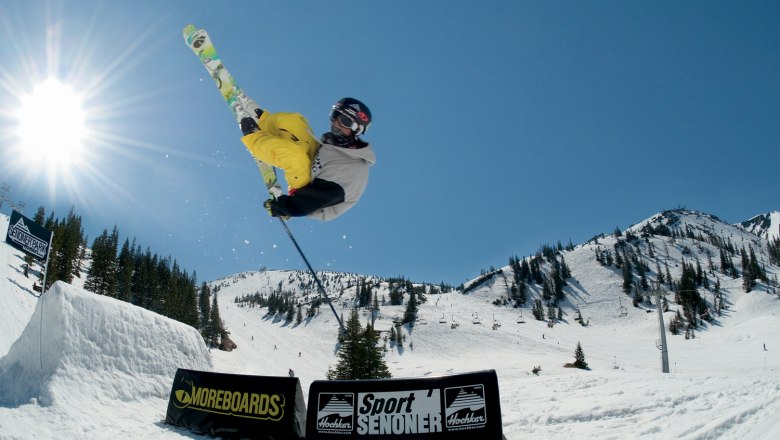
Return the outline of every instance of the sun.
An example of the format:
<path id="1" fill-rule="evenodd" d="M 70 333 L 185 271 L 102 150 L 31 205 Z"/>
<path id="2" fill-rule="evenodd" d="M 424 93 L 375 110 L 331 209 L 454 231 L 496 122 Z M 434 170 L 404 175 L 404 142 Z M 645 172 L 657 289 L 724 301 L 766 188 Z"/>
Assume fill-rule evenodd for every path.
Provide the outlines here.
<path id="1" fill-rule="evenodd" d="M 17 114 L 18 124 L 16 132 L 19 140 L 19 147 L 27 162 L 45 163 L 52 167 L 66 168 L 78 162 L 82 155 L 89 133 L 86 124 L 86 113 L 83 108 L 83 98 L 71 87 L 54 78 L 50 78 L 34 87 L 32 93 L 21 98 L 21 106 Z"/>

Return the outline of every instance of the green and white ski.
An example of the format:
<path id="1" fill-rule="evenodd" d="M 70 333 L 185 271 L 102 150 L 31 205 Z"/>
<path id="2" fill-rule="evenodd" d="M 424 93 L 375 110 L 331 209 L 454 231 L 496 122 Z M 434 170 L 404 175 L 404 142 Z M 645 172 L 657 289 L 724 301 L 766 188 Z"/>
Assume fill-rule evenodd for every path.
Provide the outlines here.
<path id="1" fill-rule="evenodd" d="M 246 116 L 257 117 L 253 110 L 259 108 L 257 104 L 245 94 L 228 70 L 224 66 L 207 32 L 203 29 L 199 29 L 190 24 L 183 29 L 183 36 L 186 43 L 198 57 L 217 87 L 221 95 L 233 113 L 235 120 L 240 120 L 240 116 Z M 282 194 L 281 187 L 277 180 L 275 168 L 261 161 L 255 160 L 270 195 L 275 198 Z"/>

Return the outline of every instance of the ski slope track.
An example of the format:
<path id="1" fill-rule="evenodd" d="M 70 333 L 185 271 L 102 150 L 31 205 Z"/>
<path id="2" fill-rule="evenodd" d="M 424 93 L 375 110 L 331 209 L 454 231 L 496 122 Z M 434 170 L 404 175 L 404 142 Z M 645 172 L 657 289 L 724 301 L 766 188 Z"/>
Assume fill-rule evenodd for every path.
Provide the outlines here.
<path id="1" fill-rule="evenodd" d="M 780 268 L 768 263 L 767 238 L 746 224 L 730 225 L 708 214 L 678 210 L 657 214 L 627 229 L 640 240 L 626 244 L 626 238 L 607 233 L 561 253 L 571 271 L 561 304 L 562 320 L 549 327 L 547 322 L 534 320 L 529 306 L 493 305 L 507 297 L 514 274 L 508 265 L 476 284 L 468 293 L 427 294 L 414 327 L 404 326 L 404 346 L 388 343 L 385 359 L 394 377 L 430 377 L 494 368 L 498 373 L 504 434 L 509 439 L 780 439 L 780 341 L 780 300 L 772 287 L 760 282 L 750 294 L 742 290 L 742 279 L 707 270 L 709 254 L 718 266 L 718 249 L 708 242 L 690 238 L 643 234 L 649 227 L 666 227 L 729 239 L 736 249 L 752 247 L 771 280 L 780 275 Z M 163 424 L 168 396 L 176 367 L 284 377 L 293 368 L 307 394 L 310 381 L 322 379 L 335 360 L 338 325 L 328 306 L 300 323 L 286 322 L 283 314 L 269 316 L 266 308 L 240 306 L 234 299 L 249 294 L 285 291 L 305 304 L 317 297 L 312 277 L 301 271 L 263 270 L 232 275 L 209 283 L 217 291 L 221 316 L 238 348 L 230 352 L 207 349 L 196 330 L 156 314 L 82 289 L 85 274 L 71 285 L 58 283 L 39 299 L 22 273 L 23 255 L 3 243 L 0 254 L 0 438 L 141 438 L 164 439 L 201 437 Z M 701 262 L 711 283 L 719 281 L 726 307 L 711 323 L 703 322 L 692 339 L 667 333 L 670 373 L 661 373 L 656 299 L 633 306 L 631 297 L 623 293 L 621 269 L 601 265 L 594 256 L 598 250 L 615 250 L 615 245 L 640 247 L 650 269 L 648 279 L 655 280 L 656 260 L 679 279 L 682 263 Z M 388 282 L 370 276 L 325 272 L 320 276 L 339 313 L 348 316 L 359 280 L 369 279 L 380 301 L 389 297 Z M 387 332 L 406 307 L 382 305 L 374 327 Z M 581 343 L 589 370 L 563 367 L 573 361 L 576 344 Z M 766 232 L 778 229 L 775 212 L 753 224 L 767 225 Z M 664 314 L 666 328 L 679 306 L 669 294 L 670 310 Z M 541 286 L 529 284 L 528 301 L 541 297 Z M 703 288 L 700 293 L 710 305 L 715 295 Z M 9 219 L 1 216 L 0 233 L 5 234 Z M 574 319 L 579 311 L 587 326 Z M 652 244 L 655 260 L 646 256 Z M 370 313 L 361 309 L 364 324 Z M 739 251 L 733 261 L 740 268 Z"/>

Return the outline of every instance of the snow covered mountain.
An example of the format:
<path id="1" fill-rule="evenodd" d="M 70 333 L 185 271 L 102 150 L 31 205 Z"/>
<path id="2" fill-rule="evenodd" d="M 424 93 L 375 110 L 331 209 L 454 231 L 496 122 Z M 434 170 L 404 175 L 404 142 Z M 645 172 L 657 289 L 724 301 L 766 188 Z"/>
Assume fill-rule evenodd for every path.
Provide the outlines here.
<path id="1" fill-rule="evenodd" d="M 759 215 L 739 224 L 747 230 L 760 237 L 766 238 L 770 240 L 780 238 L 780 212 L 776 211 L 772 211 L 764 214 Z"/>
<path id="2" fill-rule="evenodd" d="M 585 243 L 559 250 L 552 246 L 524 259 L 551 281 L 553 269 L 565 264 L 571 275 L 561 287 L 561 320 L 535 320 L 530 309 L 533 301 L 556 291 L 526 277 L 526 307 L 515 308 L 518 265 L 507 265 L 466 283 L 467 292 L 437 293 L 437 286 L 426 286 L 416 325 L 403 327 L 404 344 L 387 343 L 386 360 L 394 377 L 425 377 L 494 368 L 498 372 L 505 437 L 511 440 L 530 436 L 548 438 L 713 438 L 758 439 L 780 437 L 775 417 L 780 411 L 780 350 L 772 336 L 780 332 L 780 299 L 776 293 L 779 267 L 770 261 L 768 241 L 743 225 L 730 225 L 711 215 L 685 210 L 661 212 L 623 231 L 599 235 Z M 205 356 L 202 341 L 193 341 L 186 331 L 158 315 L 69 286 L 58 287 L 57 301 L 38 301 L 21 271 L 22 255 L 6 246 L 0 248 L 0 384 L 19 382 L 19 387 L 0 386 L 0 425 L 4 438 L 56 437 L 60 438 L 111 437 L 181 438 L 194 436 L 162 424 L 167 402 L 164 386 L 173 362 L 233 373 L 284 376 L 291 367 L 301 380 L 305 395 L 310 382 L 322 378 L 334 359 L 337 324 L 332 312 L 324 305 L 300 322 L 236 300 L 252 295 L 290 294 L 307 312 L 318 293 L 306 272 L 264 270 L 233 275 L 210 283 L 218 292 L 221 316 L 238 348 L 231 352 L 212 351 Z M 618 268 L 617 257 L 631 261 L 633 285 L 640 285 L 643 276 L 652 288 L 668 289 L 668 278 L 680 280 L 684 267 L 702 267 L 701 286 L 696 287 L 710 320 L 695 312 L 696 328 L 691 336 L 667 334 L 671 373 L 659 373 L 657 300 L 641 295 L 635 307 L 636 289 L 624 292 L 626 260 Z M 320 276 L 338 312 L 346 315 L 367 284 L 380 301 L 399 291 L 409 298 L 404 286 L 374 277 L 330 272 Z M 746 294 L 742 277 L 721 266 L 722 250 L 739 273 L 750 249 L 767 275 Z M 394 327 L 394 318 L 403 316 L 405 305 L 381 305 L 375 327 L 384 331 Z M 567 368 L 577 343 L 582 344 L 590 371 Z M 663 315 L 667 328 L 684 301 L 668 292 L 669 311 Z M 176 336 L 173 348 L 156 342 L 149 329 Z M 59 323 L 52 332 L 35 332 L 43 322 Z M 4 233 L 8 220 L 0 218 L 0 233 Z M 138 362 L 159 366 L 144 370 Z M 370 318 L 369 310 L 361 310 L 365 320 Z M 48 361 L 35 371 L 40 358 Z"/>

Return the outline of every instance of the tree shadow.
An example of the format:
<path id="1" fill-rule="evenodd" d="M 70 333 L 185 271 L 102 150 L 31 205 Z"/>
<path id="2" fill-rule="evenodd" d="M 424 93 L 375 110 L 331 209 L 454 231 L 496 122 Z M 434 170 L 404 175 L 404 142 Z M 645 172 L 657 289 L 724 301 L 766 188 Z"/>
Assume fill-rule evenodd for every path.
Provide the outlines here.
<path id="1" fill-rule="evenodd" d="M 6 279 L 12 284 L 16 286 L 23 291 L 27 293 L 36 298 L 37 298 L 41 297 L 36 292 L 27 287 L 23 286 L 14 280 L 10 278 Z"/>

